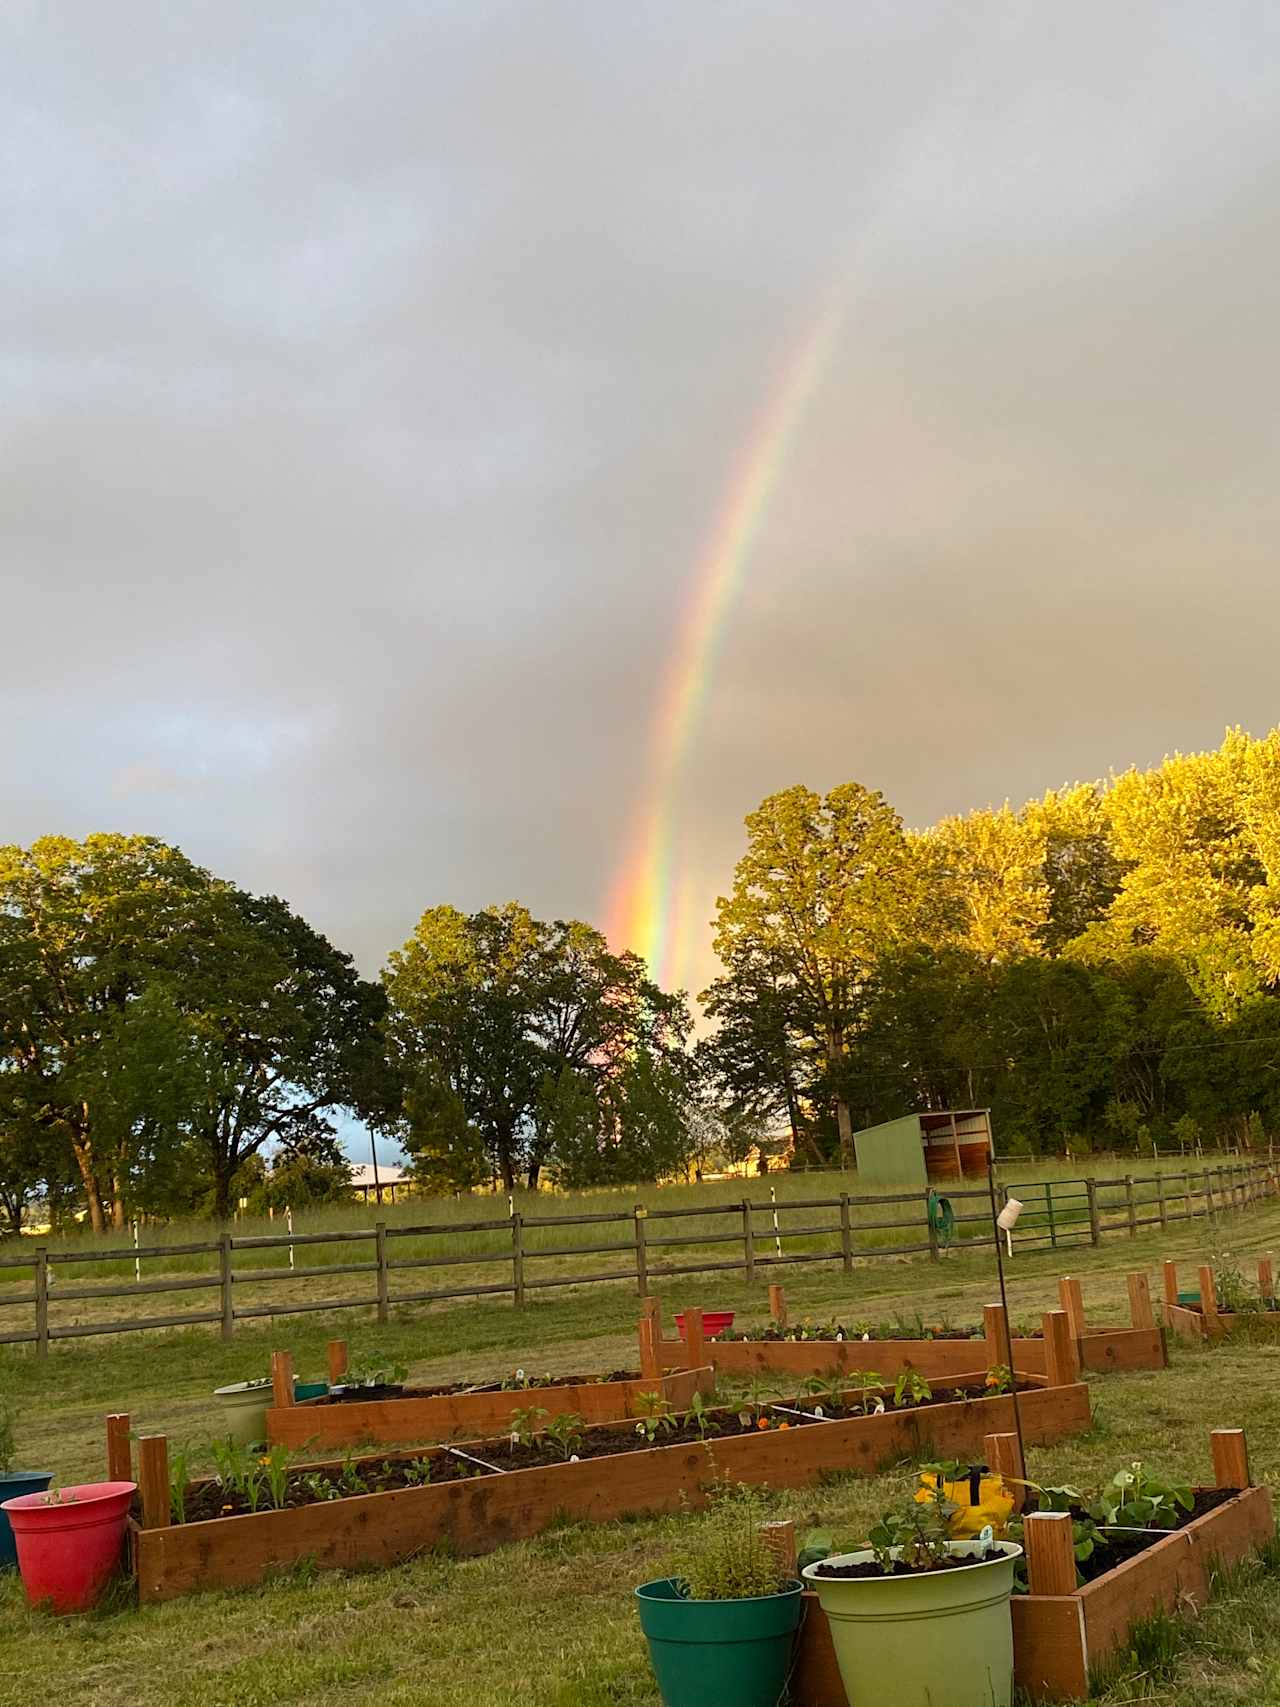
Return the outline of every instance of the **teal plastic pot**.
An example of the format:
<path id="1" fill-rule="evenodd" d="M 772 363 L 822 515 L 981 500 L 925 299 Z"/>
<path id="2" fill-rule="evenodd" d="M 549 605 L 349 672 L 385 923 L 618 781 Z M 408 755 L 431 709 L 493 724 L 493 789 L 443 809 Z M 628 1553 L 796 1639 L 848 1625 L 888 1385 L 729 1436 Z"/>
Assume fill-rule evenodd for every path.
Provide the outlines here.
<path id="1" fill-rule="evenodd" d="M 681 1595 L 674 1580 L 666 1577 L 640 1586 L 635 1592 L 651 1661 L 665 1707 L 777 1707 L 783 1698 L 791 1662 L 792 1646 L 802 1607 L 802 1586 L 798 1581 L 776 1595 L 732 1600 L 690 1600 Z"/>
<path id="2" fill-rule="evenodd" d="M 827 1616 L 843 1684 L 851 1707 L 987 1707 L 1011 1707 L 1013 1691 L 1013 1643 L 1009 1603 L 1015 1562 L 1023 1550 L 1013 1543 L 997 1542 L 1002 1558 L 970 1567 L 898 1576 L 841 1579 L 819 1576 L 823 1564 L 862 1564 L 874 1558 L 869 1548 L 805 1567 L 802 1574 Z M 971 1556 L 984 1550 L 977 1542 L 951 1542 L 952 1556 Z"/>
<path id="3" fill-rule="evenodd" d="M 23 1495 L 43 1492 L 49 1488 L 53 1476 L 53 1472 L 31 1471 L 19 1471 L 0 1476 L 0 1569 L 17 1567 L 17 1556 L 16 1545 L 8 1516 L 1 1507 L 3 1502 Z"/>
<path id="4" fill-rule="evenodd" d="M 1201 1295 L 1199 1289 L 1179 1291 L 1177 1299 L 1179 1305 L 1191 1308 L 1199 1308 L 1201 1304 Z"/>
<path id="5" fill-rule="evenodd" d="M 328 1382 L 303 1382 L 295 1379 L 294 1390 L 295 1403 L 326 1396 L 329 1390 Z"/>

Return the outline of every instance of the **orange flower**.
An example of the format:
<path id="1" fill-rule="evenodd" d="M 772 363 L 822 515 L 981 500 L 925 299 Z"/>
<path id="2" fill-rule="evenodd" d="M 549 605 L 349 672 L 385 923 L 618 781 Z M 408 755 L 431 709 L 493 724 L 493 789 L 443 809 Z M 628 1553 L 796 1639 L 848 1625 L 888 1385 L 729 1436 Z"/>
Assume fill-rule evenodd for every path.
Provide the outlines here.
<path id="1" fill-rule="evenodd" d="M 769 1427 L 769 1420 L 764 1417 L 759 1417 L 756 1424 L 758 1430 L 767 1430 Z"/>
<path id="2" fill-rule="evenodd" d="M 791 1427 L 790 1423 L 784 1420 L 778 1426 L 779 1430 L 785 1430 Z"/>

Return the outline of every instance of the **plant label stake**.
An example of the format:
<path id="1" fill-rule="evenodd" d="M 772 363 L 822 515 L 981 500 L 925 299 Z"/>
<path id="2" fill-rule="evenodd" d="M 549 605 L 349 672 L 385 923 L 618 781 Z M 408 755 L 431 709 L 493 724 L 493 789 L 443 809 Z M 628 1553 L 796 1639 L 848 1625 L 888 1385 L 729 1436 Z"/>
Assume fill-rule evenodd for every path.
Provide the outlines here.
<path id="1" fill-rule="evenodd" d="M 1010 1235 L 1022 1211 L 1023 1204 L 1015 1198 L 1010 1197 L 1002 1210 L 997 1209 L 993 1157 L 988 1149 L 987 1160 L 987 1172 L 989 1199 L 993 1230 L 1005 1341 L 1012 1354 L 1012 1336 L 1008 1310 L 1001 1233 Z M 1019 1457 L 1022 1462 L 1026 1462 L 1021 1422 L 1016 1371 L 1011 1367 L 1010 1393 Z"/>

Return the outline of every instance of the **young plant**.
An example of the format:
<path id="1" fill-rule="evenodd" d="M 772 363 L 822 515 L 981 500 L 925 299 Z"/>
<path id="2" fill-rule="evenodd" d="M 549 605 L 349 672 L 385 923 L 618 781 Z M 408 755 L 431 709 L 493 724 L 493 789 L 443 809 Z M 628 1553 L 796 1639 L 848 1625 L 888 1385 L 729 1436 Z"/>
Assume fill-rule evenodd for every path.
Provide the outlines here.
<path id="1" fill-rule="evenodd" d="M 169 1458 L 169 1471 L 171 1516 L 173 1523 L 181 1525 L 186 1522 L 186 1492 L 189 1475 L 190 1448 L 184 1447 L 175 1450 Z"/>
<path id="2" fill-rule="evenodd" d="M 669 1401 L 660 1392 L 652 1391 L 636 1395 L 635 1402 L 640 1418 L 636 1426 L 636 1432 L 644 1435 L 649 1445 L 653 1445 L 660 1434 L 673 1432 L 675 1426 L 674 1411 Z"/>
<path id="3" fill-rule="evenodd" d="M 340 1487 L 344 1495 L 363 1494 L 369 1492 L 368 1484 L 360 1473 L 353 1454 L 349 1451 L 345 1454 L 339 1477 Z"/>
<path id="4" fill-rule="evenodd" d="M 290 1450 L 285 1444 L 275 1443 L 259 1462 L 265 1470 L 265 1479 L 272 1507 L 277 1510 L 282 1509 L 287 1498 Z"/>
<path id="5" fill-rule="evenodd" d="M 402 1473 L 407 1486 L 423 1486 L 430 1483 L 432 1465 L 429 1457 L 421 1457 L 403 1466 Z"/>
<path id="6" fill-rule="evenodd" d="M 1013 1387 L 1013 1376 L 1010 1367 L 1004 1364 L 996 1364 L 987 1370 L 983 1386 L 990 1396 L 1011 1392 Z"/>
<path id="7" fill-rule="evenodd" d="M 913 1572 L 932 1570 L 946 1562 L 950 1555 L 950 1518 L 958 1508 L 946 1496 L 944 1478 L 938 1475 L 928 1500 L 918 1502 L 913 1500 L 900 1510 L 886 1512 L 868 1535 L 868 1544 L 881 1571 L 891 1575 L 897 1563 Z"/>
<path id="8" fill-rule="evenodd" d="M 878 1371 L 870 1369 L 849 1371 L 845 1379 L 846 1383 L 859 1389 L 859 1397 L 856 1408 L 861 1415 L 882 1414 L 885 1408 L 884 1399 L 877 1393 L 874 1398 L 870 1397 L 872 1390 L 884 1386 L 884 1376 Z"/>
<path id="9" fill-rule="evenodd" d="M 370 1363 L 349 1367 L 345 1380 L 346 1386 L 402 1386 L 407 1378 L 408 1371 L 406 1366 L 400 1363 L 386 1364 Z"/>
<path id="10" fill-rule="evenodd" d="M 584 1417 L 576 1413 L 561 1413 L 551 1419 L 543 1431 L 546 1437 L 555 1443 L 564 1461 L 568 1462 L 583 1444 Z"/>
<path id="11" fill-rule="evenodd" d="M 708 1485 L 709 1509 L 698 1524 L 689 1523 L 690 1544 L 674 1562 L 669 1573 L 689 1600 L 728 1600 L 760 1597 L 782 1592 L 790 1582 L 789 1573 L 761 1535 L 761 1526 L 770 1514 L 761 1491 L 720 1479 Z"/>
<path id="12" fill-rule="evenodd" d="M 341 1489 L 319 1472 L 310 1472 L 301 1477 L 301 1486 L 310 1496 L 313 1501 L 327 1501 L 340 1499 L 342 1495 Z"/>
<path id="13" fill-rule="evenodd" d="M 511 1439 L 513 1444 L 533 1444 L 546 1430 L 549 1414 L 545 1407 L 531 1406 L 513 1412 L 511 1418 Z"/>
<path id="14" fill-rule="evenodd" d="M 1213 1258 L 1215 1291 L 1219 1312 L 1233 1314 L 1251 1314 L 1261 1312 L 1264 1307 L 1261 1298 L 1252 1292 L 1241 1270 L 1228 1252 Z"/>
<path id="15" fill-rule="evenodd" d="M 897 1409 L 926 1402 L 932 1398 L 932 1390 L 925 1378 L 911 1366 L 907 1366 L 899 1374 L 894 1385 L 893 1403 Z"/>
<path id="16" fill-rule="evenodd" d="M 704 1443 L 709 1435 L 720 1433 L 720 1425 L 711 1414 L 710 1408 L 700 1391 L 695 1391 L 692 1396 L 689 1408 L 683 1419 L 683 1425 L 687 1428 L 696 1428 L 700 1438 Z"/>
<path id="17" fill-rule="evenodd" d="M 1178 1525 L 1180 1512 L 1187 1513 L 1193 1509 L 1194 1499 L 1189 1485 L 1173 1483 L 1148 1474 L 1141 1461 L 1133 1461 L 1130 1468 L 1117 1472 L 1096 1501 L 1088 1507 L 1089 1514 L 1101 1526 L 1173 1529 Z"/>

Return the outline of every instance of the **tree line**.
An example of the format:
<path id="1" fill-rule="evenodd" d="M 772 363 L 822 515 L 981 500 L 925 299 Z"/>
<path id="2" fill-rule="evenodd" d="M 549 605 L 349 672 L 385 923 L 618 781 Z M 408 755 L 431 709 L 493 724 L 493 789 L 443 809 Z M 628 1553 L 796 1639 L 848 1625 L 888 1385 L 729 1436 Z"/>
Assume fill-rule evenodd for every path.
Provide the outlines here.
<path id="1" fill-rule="evenodd" d="M 780 1129 L 800 1165 L 849 1163 L 854 1129 L 914 1109 L 991 1106 L 998 1150 L 1006 1155 L 1197 1142 L 1258 1142 L 1280 1115 L 1280 731 L 1256 741 L 1237 729 L 1216 750 L 911 831 L 883 796 L 853 782 L 821 795 L 799 786 L 771 795 L 746 819 L 746 846 L 713 924 L 721 973 L 700 997 L 709 1030 L 696 1041 L 687 994 L 660 990 L 641 961 L 580 921 L 542 922 L 516 902 L 470 914 L 433 906 L 374 981 L 279 898 L 252 895 L 149 836 L 99 835 L 0 848 L 0 1208 L 14 1228 L 36 1195 L 61 1219 L 82 1211 L 97 1230 L 141 1214 L 227 1213 L 241 1194 L 263 1205 L 346 1193 L 348 1174 L 334 1123 L 345 1110 L 404 1145 L 425 1188 L 456 1191 L 488 1182 L 590 1186 L 666 1178 L 746 1154 Z"/>

